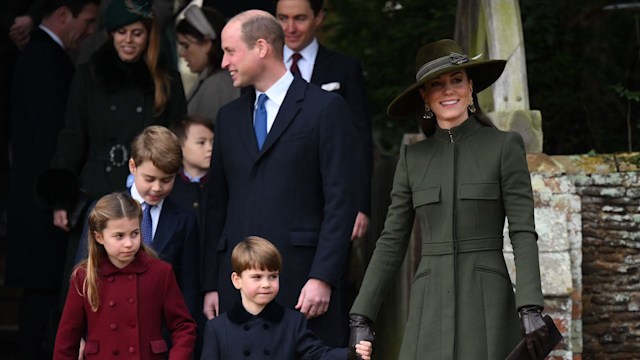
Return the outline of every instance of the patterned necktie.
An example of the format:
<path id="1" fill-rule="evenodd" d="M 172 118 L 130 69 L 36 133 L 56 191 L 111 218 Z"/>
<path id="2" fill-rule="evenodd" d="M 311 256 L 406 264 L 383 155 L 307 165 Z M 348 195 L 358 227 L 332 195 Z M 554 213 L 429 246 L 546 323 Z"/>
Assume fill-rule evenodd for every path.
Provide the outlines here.
<path id="1" fill-rule="evenodd" d="M 292 56 L 292 63 L 290 69 L 291 73 L 295 75 L 301 75 L 298 65 L 298 60 L 302 58 L 302 57 L 303 56 L 298 53 L 294 53 Z"/>
<path id="2" fill-rule="evenodd" d="M 257 107 L 255 111 L 254 118 L 254 128 L 258 145 L 258 149 L 261 150 L 266 138 L 267 134 L 267 113 L 265 103 L 268 98 L 265 94 L 260 94 L 258 98 L 258 102 Z"/>
<path id="3" fill-rule="evenodd" d="M 148 204 L 144 203 L 143 204 L 145 207 L 143 211 L 142 221 L 141 226 L 141 231 L 144 244 L 148 245 L 152 243 L 153 234 L 152 231 L 152 227 L 151 210 L 152 206 Z"/>

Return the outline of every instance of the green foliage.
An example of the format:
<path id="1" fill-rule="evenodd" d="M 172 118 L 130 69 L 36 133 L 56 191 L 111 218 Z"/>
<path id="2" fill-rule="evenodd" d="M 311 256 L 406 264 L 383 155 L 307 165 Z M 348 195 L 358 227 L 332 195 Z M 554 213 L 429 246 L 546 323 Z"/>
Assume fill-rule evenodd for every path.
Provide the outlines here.
<path id="1" fill-rule="evenodd" d="M 444 38 L 452 38 L 454 33 L 456 5 L 456 1 L 404 0 L 398 1 L 402 6 L 402 10 L 392 11 L 384 11 L 386 0 L 329 0 L 327 6 L 328 15 L 324 27 L 324 38 L 331 47 L 342 52 L 350 54 L 362 61 L 367 85 L 367 90 L 374 121 L 374 138 L 381 148 L 388 151 L 396 151 L 400 144 L 402 133 L 419 131 L 416 119 L 411 118 L 403 119 L 389 118 L 386 114 L 386 108 L 393 98 L 415 81 L 415 53 L 424 44 Z"/>

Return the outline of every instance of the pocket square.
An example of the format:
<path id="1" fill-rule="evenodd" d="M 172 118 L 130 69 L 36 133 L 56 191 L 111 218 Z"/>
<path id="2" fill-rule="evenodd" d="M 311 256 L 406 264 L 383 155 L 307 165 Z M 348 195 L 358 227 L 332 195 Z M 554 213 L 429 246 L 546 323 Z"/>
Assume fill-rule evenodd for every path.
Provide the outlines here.
<path id="1" fill-rule="evenodd" d="M 332 91 L 339 90 L 340 88 L 340 83 L 338 82 L 329 82 L 331 83 L 326 83 L 321 85 L 321 88 L 326 91 Z"/>

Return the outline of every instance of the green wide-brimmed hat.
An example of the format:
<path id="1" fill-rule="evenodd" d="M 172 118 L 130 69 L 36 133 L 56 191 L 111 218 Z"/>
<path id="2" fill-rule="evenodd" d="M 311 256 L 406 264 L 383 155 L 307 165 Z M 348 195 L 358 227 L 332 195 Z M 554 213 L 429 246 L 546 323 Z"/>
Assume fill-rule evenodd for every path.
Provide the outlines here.
<path id="1" fill-rule="evenodd" d="M 130 24 L 145 19 L 153 19 L 153 14 L 151 4 L 148 0 L 113 0 L 109 4 L 105 13 L 104 23 L 107 32 L 111 32 Z"/>
<path id="2" fill-rule="evenodd" d="M 419 88 L 427 81 L 446 73 L 462 69 L 466 70 L 468 76 L 473 82 L 473 89 L 476 93 L 483 90 L 495 82 L 501 75 L 506 64 L 506 60 L 482 60 L 474 58 L 469 59 L 454 40 L 445 39 L 424 45 L 416 54 L 416 82 L 401 93 L 389 104 L 387 111 L 389 116 L 396 117 L 413 115 L 417 109 L 417 105 L 422 101 L 419 95 Z"/>

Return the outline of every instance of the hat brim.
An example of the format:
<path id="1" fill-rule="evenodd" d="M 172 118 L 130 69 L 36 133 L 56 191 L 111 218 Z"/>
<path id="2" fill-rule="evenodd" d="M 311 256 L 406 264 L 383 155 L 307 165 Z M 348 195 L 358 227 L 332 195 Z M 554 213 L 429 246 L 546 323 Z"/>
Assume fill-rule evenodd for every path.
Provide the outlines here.
<path id="1" fill-rule="evenodd" d="M 501 75 L 506 65 L 506 60 L 472 60 L 463 64 L 457 65 L 452 65 L 441 70 L 437 71 L 414 83 L 396 97 L 389 105 L 387 109 L 387 115 L 394 117 L 401 117 L 413 115 L 415 112 L 418 104 L 422 101 L 419 94 L 419 88 L 427 81 L 435 78 L 443 74 L 463 69 L 467 71 L 467 75 L 473 82 L 473 91 L 477 93 L 485 89 L 495 82 Z"/>

